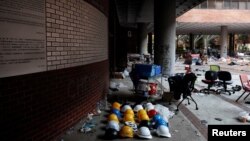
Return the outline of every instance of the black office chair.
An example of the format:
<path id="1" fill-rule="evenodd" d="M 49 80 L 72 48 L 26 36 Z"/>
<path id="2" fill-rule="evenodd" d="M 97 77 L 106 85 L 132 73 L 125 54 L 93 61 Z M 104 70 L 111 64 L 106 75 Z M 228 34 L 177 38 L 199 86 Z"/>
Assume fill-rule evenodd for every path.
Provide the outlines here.
<path id="1" fill-rule="evenodd" d="M 200 90 L 200 92 L 209 94 L 210 91 L 216 92 L 216 90 L 210 88 L 213 86 L 218 83 L 216 82 L 218 81 L 216 81 L 218 77 L 217 74 L 217 72 L 213 71 L 206 71 L 205 74 L 205 79 L 202 80 L 203 83 L 208 84 L 208 87 L 204 89 Z"/>
<path id="2" fill-rule="evenodd" d="M 232 89 L 230 90 L 227 89 L 227 85 L 230 85 L 234 82 L 230 80 L 232 80 L 232 78 L 231 73 L 227 71 L 219 71 L 218 73 L 218 77 L 220 85 L 224 87 L 222 89 L 218 89 L 216 90 L 217 94 L 220 94 L 222 92 L 227 92 L 230 96 L 232 91 L 233 94 L 234 93 L 236 92 Z"/>
<path id="3" fill-rule="evenodd" d="M 194 90 L 194 85 L 197 78 L 197 76 L 193 73 L 189 73 L 187 74 L 183 77 L 182 82 L 180 85 L 181 86 L 180 89 L 182 93 L 183 98 L 181 102 L 177 105 L 177 109 L 175 110 L 178 111 L 179 109 L 179 107 L 182 102 L 187 99 L 188 100 L 188 104 L 190 104 L 190 100 L 194 102 L 196 106 L 196 110 L 198 110 L 198 107 L 196 102 L 191 95 L 193 90 Z"/>
<path id="4" fill-rule="evenodd" d="M 174 76 L 172 76 L 168 78 L 169 86 L 171 94 L 172 93 L 175 100 L 179 100 L 181 97 L 181 92 L 182 94 L 181 89 L 181 85 L 183 77 L 184 76 L 178 75 Z M 171 104 L 172 96 L 171 99 L 169 102 L 169 104 Z"/>

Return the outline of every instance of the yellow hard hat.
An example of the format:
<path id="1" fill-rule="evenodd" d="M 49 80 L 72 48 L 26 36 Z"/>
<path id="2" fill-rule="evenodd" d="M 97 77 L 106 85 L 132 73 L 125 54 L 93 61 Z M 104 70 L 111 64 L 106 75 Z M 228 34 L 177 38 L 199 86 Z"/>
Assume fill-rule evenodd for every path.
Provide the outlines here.
<path id="1" fill-rule="evenodd" d="M 127 121 L 136 122 L 134 120 L 134 116 L 131 114 L 125 114 L 123 119 L 125 123 Z"/>
<path id="2" fill-rule="evenodd" d="M 126 125 L 122 127 L 119 134 L 121 137 L 126 137 L 133 138 L 133 130 L 130 126 L 126 126 Z"/>
<path id="3" fill-rule="evenodd" d="M 141 114 L 139 118 L 140 121 L 145 120 L 149 120 L 149 116 L 146 114 Z"/>
<path id="4" fill-rule="evenodd" d="M 113 121 L 111 120 L 118 122 L 119 124 L 119 121 L 117 115 L 114 114 L 110 114 L 108 117 L 108 121 Z"/>
<path id="5" fill-rule="evenodd" d="M 120 110 L 121 104 L 117 102 L 115 102 L 112 104 L 112 108 Z"/>
<path id="6" fill-rule="evenodd" d="M 137 116 L 139 119 L 140 117 L 140 115 L 145 114 L 147 114 L 146 110 L 142 109 L 138 111 Z"/>
<path id="7" fill-rule="evenodd" d="M 127 109 L 124 114 L 127 115 L 125 114 L 130 114 L 134 116 L 134 113 L 132 109 Z"/>

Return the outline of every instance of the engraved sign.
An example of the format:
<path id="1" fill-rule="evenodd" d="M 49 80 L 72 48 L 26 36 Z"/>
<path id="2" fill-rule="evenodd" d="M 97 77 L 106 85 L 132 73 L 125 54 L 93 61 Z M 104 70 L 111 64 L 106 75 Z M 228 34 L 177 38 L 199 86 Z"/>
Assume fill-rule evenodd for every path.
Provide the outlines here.
<path id="1" fill-rule="evenodd" d="M 46 71 L 46 47 L 45 12 L 45 0 L 1 0 L 0 3 L 0 78 L 5 77 L 37 72 Z"/>

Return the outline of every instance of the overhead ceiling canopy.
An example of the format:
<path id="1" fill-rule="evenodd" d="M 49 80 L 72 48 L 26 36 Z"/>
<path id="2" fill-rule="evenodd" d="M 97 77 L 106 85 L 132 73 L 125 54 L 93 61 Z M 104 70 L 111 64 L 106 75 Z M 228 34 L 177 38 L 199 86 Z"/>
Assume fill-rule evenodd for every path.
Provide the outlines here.
<path id="1" fill-rule="evenodd" d="M 154 17 L 154 0 L 115 0 L 118 14 L 119 21 L 121 25 L 126 26 L 133 26 L 137 24 L 135 23 L 153 23 Z M 176 0 L 176 17 L 178 17 L 186 12 L 204 1 L 206 0 Z M 152 27 L 152 24 L 148 24 L 151 25 Z"/>
<path id="2" fill-rule="evenodd" d="M 202 9 L 192 9 L 181 16 L 177 18 L 177 25 L 176 30 L 177 34 L 187 34 L 191 33 L 196 34 L 220 34 L 221 30 L 221 26 L 227 26 L 228 28 L 228 32 L 231 33 L 250 33 L 250 10 L 222 10 Z"/>

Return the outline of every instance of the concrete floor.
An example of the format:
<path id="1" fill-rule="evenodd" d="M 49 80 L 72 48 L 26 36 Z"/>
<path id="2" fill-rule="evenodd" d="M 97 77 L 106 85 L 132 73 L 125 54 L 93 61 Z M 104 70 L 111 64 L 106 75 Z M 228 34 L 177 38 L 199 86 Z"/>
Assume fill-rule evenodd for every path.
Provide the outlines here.
<path id="1" fill-rule="evenodd" d="M 250 124 L 250 122 L 246 123 L 240 122 L 237 118 L 238 114 L 243 111 L 247 111 L 250 112 L 250 104 L 246 104 L 242 99 L 237 103 L 235 101 L 237 98 L 243 91 L 242 90 L 231 95 L 225 94 L 216 95 L 218 94 L 211 94 L 209 95 L 197 92 L 192 95 L 198 104 L 199 110 L 195 110 L 195 106 L 191 101 L 191 105 L 187 105 L 187 101 L 184 101 L 180 108 L 180 111 L 173 116 L 169 121 L 170 126 L 170 130 L 172 137 L 167 139 L 167 140 L 172 141 L 203 141 L 207 140 L 207 125 L 212 124 Z M 76 125 L 70 130 L 60 137 L 58 140 L 63 141 L 80 141 L 105 140 L 103 136 L 105 132 L 106 119 L 105 115 L 108 113 L 107 110 L 103 110 L 101 115 L 94 117 L 94 120 L 97 125 L 94 133 L 80 133 L 79 130 L 83 122 L 80 122 Z M 128 102 L 134 103 L 143 102 L 147 101 L 147 99 L 137 95 L 133 94 L 133 86 L 129 77 L 124 79 L 113 79 L 112 81 L 120 84 L 119 91 L 110 91 L 109 100 L 110 102 L 115 101 L 119 101 L 123 103 Z M 245 73 L 250 74 L 250 66 L 230 66 L 225 63 L 219 63 L 220 67 L 221 65 L 221 70 L 228 70 L 232 73 L 233 77 L 233 85 L 241 85 L 239 77 L 239 73 Z M 200 81 L 204 78 L 204 70 L 209 70 L 209 64 L 219 64 L 216 62 L 211 62 L 207 65 L 199 66 L 192 66 L 192 68 L 196 74 L 200 74 L 196 82 L 195 88 L 199 90 L 207 86 Z M 177 62 L 175 70 L 176 73 L 180 73 L 185 72 L 183 62 Z M 169 108 L 170 110 L 175 111 L 176 107 L 176 104 L 169 105 L 168 103 L 161 100 L 155 101 Z M 168 83 L 166 78 L 159 78 L 155 81 L 161 82 L 166 92 L 169 88 Z M 161 138 L 156 136 L 152 130 L 153 140 L 157 141 L 166 140 L 167 138 Z M 121 139 L 124 140 L 142 140 L 135 137 L 131 139 Z M 246 100 L 246 101 L 250 101 L 250 96 Z"/>

